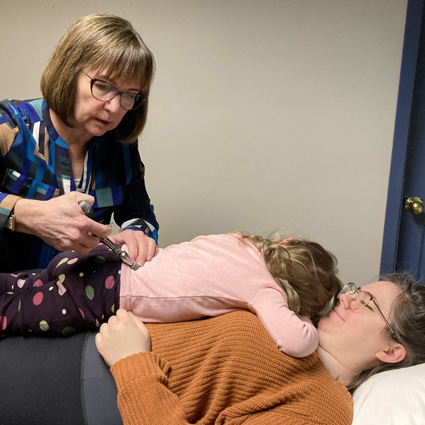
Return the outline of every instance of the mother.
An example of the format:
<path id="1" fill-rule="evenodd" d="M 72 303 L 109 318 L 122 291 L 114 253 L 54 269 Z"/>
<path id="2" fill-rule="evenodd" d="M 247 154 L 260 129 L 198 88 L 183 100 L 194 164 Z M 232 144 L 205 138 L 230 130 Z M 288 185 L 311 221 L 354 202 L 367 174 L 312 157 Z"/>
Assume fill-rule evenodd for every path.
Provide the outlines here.
<path id="1" fill-rule="evenodd" d="M 352 418 L 352 401 L 349 391 L 373 373 L 392 368 L 397 368 L 425 362 L 425 286 L 407 276 L 394 274 L 382 281 L 364 286 L 359 290 L 350 284 L 341 292 L 339 305 L 318 323 L 320 345 L 317 352 L 306 358 L 294 359 L 279 351 L 255 315 L 240 311 L 210 319 L 184 323 L 144 325 L 130 314 L 120 310 L 100 330 L 96 337 L 97 348 L 111 369 L 118 392 L 118 407 L 125 425 L 188 424 L 241 424 L 256 425 L 297 424 L 350 425 Z M 5 424 L 21 423 L 44 424 L 117 424 L 121 421 L 115 402 L 116 392 L 107 370 L 100 371 L 91 335 L 80 344 L 81 334 L 65 339 L 6 339 L 0 343 L 2 403 L 0 407 Z M 44 391 L 30 379 L 38 375 L 45 380 Z M 82 350 L 84 359 L 78 366 L 72 366 L 81 356 Z M 55 353 L 47 350 L 45 345 L 56 348 Z M 96 387 L 94 380 L 101 383 Z"/>
<path id="2" fill-rule="evenodd" d="M 83 17 L 70 27 L 60 40 L 45 68 L 41 81 L 42 99 L 28 101 L 6 100 L 0 102 L 0 272 L 34 268 L 44 268 L 57 252 L 72 249 L 85 254 L 97 245 L 98 239 L 92 235 L 105 236 L 110 234 L 109 223 L 113 213 L 116 223 L 125 231 L 111 238 L 116 242 L 126 242 L 130 256 L 142 263 L 156 253 L 155 243 L 158 226 L 144 183 L 144 167 L 138 151 L 137 138 L 143 130 L 146 120 L 150 87 L 154 71 L 154 58 L 142 39 L 127 20 L 109 14 L 97 14 Z M 77 204 L 84 200 L 93 206 L 90 218 L 85 216 Z"/>

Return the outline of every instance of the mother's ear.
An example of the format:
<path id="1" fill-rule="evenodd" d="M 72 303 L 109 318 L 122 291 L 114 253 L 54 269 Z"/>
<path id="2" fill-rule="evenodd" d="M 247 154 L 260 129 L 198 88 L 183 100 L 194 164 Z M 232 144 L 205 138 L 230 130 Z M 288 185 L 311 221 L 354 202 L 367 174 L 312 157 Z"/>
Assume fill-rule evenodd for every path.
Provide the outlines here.
<path id="1" fill-rule="evenodd" d="M 394 343 L 386 349 L 375 353 L 375 355 L 381 362 L 386 363 L 396 363 L 400 362 L 405 358 L 406 354 L 406 350 L 402 344 L 398 343 Z"/>

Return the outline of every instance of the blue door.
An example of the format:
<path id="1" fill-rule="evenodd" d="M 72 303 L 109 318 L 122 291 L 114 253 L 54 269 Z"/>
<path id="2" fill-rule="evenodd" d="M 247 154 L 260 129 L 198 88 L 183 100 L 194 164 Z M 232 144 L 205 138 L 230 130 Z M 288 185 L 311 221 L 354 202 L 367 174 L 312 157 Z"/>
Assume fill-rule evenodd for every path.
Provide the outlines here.
<path id="1" fill-rule="evenodd" d="M 425 276 L 425 179 L 422 174 L 425 166 L 425 33 L 424 0 L 409 0 L 407 9 L 406 24 L 398 98 L 387 204 L 381 262 L 381 274 L 396 271 L 409 271 L 417 278 L 423 280 Z"/>

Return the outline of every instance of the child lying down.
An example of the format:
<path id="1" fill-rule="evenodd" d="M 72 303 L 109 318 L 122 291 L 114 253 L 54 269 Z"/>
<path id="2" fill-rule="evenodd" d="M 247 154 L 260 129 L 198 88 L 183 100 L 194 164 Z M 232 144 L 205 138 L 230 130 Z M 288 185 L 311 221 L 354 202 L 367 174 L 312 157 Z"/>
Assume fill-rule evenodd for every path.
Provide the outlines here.
<path id="1" fill-rule="evenodd" d="M 341 284 L 336 275 L 336 258 L 317 243 L 291 238 L 285 239 L 280 235 L 266 239 L 259 236 L 238 233 L 198 236 L 193 241 L 172 245 L 160 250 L 154 258 L 135 271 L 124 265 L 110 249 L 101 244 L 87 255 L 79 255 L 73 251 L 61 253 L 52 260 L 46 269 L 37 274 L 0 274 L 0 337 L 14 334 L 29 335 L 67 335 L 88 330 L 95 330 L 120 308 L 131 311 L 144 322 L 177 322 L 218 315 L 237 309 L 248 309 L 257 315 L 279 348 L 287 354 L 296 357 L 304 357 L 315 351 L 318 343 L 317 333 L 312 321 L 339 291 Z"/>

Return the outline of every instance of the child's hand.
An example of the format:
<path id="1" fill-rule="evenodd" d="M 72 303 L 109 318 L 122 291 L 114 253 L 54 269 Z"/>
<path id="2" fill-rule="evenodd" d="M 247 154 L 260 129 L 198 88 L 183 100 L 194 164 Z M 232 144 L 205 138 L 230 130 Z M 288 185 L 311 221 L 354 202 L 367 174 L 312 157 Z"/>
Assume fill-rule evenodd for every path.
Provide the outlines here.
<path id="1" fill-rule="evenodd" d="M 96 336 L 95 340 L 98 351 L 103 358 L 106 364 L 110 367 L 116 362 L 133 354 L 141 352 L 150 351 L 151 345 L 149 332 L 142 322 L 130 312 L 120 309 L 116 312 L 116 316 L 112 316 L 107 323 L 102 324 L 99 332 Z"/>

